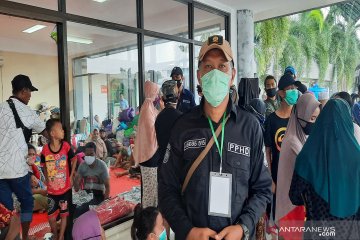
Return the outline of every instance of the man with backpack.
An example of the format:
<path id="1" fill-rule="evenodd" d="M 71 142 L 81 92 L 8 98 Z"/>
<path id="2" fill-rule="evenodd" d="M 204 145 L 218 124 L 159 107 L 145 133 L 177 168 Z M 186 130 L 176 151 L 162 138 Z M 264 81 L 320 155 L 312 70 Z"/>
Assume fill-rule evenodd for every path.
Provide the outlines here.
<path id="1" fill-rule="evenodd" d="M 14 209 L 13 202 L 12 193 L 14 193 L 21 205 L 21 211 L 22 239 L 27 239 L 28 235 L 29 226 L 32 219 L 33 205 L 33 199 L 28 171 L 27 159 L 28 151 L 27 143 L 30 141 L 32 130 L 47 137 L 45 129 L 45 124 L 33 110 L 28 105 L 33 91 L 39 91 L 32 84 L 29 77 L 24 75 L 17 75 L 12 81 L 12 91 L 13 95 L 6 101 L 0 104 L 0 203 L 11 211 Z"/>

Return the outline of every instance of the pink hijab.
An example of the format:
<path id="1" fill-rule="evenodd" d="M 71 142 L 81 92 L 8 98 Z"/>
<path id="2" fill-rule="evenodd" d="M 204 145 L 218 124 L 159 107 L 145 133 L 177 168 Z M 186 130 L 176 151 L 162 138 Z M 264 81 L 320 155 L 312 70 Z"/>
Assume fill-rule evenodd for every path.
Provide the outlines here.
<path id="1" fill-rule="evenodd" d="M 297 118 L 300 118 L 309 122 L 316 108 L 320 106 L 320 102 L 318 102 L 313 94 L 309 93 L 305 93 L 299 97 L 298 101 L 292 112 L 288 123 L 286 133 L 281 148 L 279 159 L 278 174 L 276 190 L 276 202 L 275 221 L 277 221 L 284 217 L 296 207 L 291 202 L 289 196 L 290 184 L 291 184 L 296 158 L 306 141 L 308 136 L 304 132 Z"/>
<path id="2" fill-rule="evenodd" d="M 140 110 L 140 114 L 138 123 L 137 134 L 135 140 L 134 153 L 134 158 L 136 165 L 148 161 L 155 153 L 158 147 L 156 136 L 155 127 L 155 121 L 159 111 L 155 108 L 153 103 L 158 95 L 159 91 L 159 88 L 157 84 L 150 81 L 146 81 L 144 86 L 145 96 L 145 100 Z"/>

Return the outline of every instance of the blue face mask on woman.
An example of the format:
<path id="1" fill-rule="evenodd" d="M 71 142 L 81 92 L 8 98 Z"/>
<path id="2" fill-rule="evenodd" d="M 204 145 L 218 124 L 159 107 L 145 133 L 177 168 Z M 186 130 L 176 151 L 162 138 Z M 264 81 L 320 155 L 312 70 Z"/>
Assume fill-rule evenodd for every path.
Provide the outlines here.
<path id="1" fill-rule="evenodd" d="M 164 229 L 162 233 L 158 236 L 159 238 L 159 240 L 167 240 L 167 238 L 166 229 Z"/>

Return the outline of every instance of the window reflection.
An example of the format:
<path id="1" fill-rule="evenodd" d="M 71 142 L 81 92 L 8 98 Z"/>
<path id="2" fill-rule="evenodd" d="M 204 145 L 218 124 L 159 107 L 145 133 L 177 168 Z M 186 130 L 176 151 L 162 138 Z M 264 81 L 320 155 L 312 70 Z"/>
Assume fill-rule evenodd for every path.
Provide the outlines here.
<path id="1" fill-rule="evenodd" d="M 208 37 L 214 35 L 221 35 L 225 37 L 225 20 L 224 16 L 217 15 L 213 13 L 211 13 L 201 9 L 195 8 L 194 11 L 194 39 L 202 42 L 207 40 Z"/>
<path id="2" fill-rule="evenodd" d="M 58 0 L 49 0 L 45 1 L 41 0 L 9 0 L 11 1 L 34 6 L 45 8 L 53 10 L 58 10 Z"/>
<path id="3" fill-rule="evenodd" d="M 161 85 L 165 80 L 169 80 L 172 69 L 176 66 L 181 68 L 183 72 L 185 79 L 185 88 L 189 88 L 189 50 L 189 46 L 188 44 L 148 37 L 145 37 L 145 64 L 146 80 L 150 80 Z"/>
<path id="4" fill-rule="evenodd" d="M 19 74 L 23 74 L 29 76 L 33 85 L 37 87 L 39 91 L 33 92 L 30 101 L 28 105 L 37 112 L 43 121 L 47 120 L 51 117 L 59 118 L 60 109 L 59 102 L 58 56 L 57 55 L 57 44 L 50 36 L 55 27 L 55 24 L 46 22 L 26 19 L 4 15 L 0 15 L 0 82 L 2 86 L 0 89 L 1 103 L 12 95 L 12 87 L 11 82 L 14 77 Z M 37 30 L 33 30 L 29 33 L 23 32 L 28 29 L 34 29 L 34 26 L 42 26 Z M 37 135 L 32 136 L 32 142 L 36 147 L 37 143 Z"/>
<path id="5" fill-rule="evenodd" d="M 103 0 L 102 1 L 98 0 L 66 0 L 66 4 L 67 12 L 70 13 L 88 17 L 107 21 L 111 22 L 118 23 L 129 26 L 136 27 L 136 0 L 123 0 L 119 1 Z"/>
<path id="6" fill-rule="evenodd" d="M 137 108 L 139 104 L 138 83 L 138 66 L 136 40 L 136 35 L 77 24 L 73 23 L 68 23 L 69 33 L 70 34 L 83 39 L 89 39 L 94 42 L 90 44 L 85 44 L 73 42 L 68 42 L 69 61 L 73 69 L 73 76 L 70 76 L 71 79 L 79 77 L 87 79 L 87 83 L 82 86 L 86 88 L 77 89 L 75 84 L 75 101 L 79 102 L 90 101 L 89 110 L 84 111 L 85 115 L 76 110 L 76 120 L 80 120 L 84 117 L 89 118 L 90 124 L 96 114 L 103 120 L 116 118 L 120 110 L 119 103 L 121 94 L 126 98 L 132 108 Z M 89 95 L 89 99 L 86 98 L 76 97 Z M 84 90 L 88 93 L 76 94 Z M 86 109 L 86 104 L 82 106 Z"/>
<path id="7" fill-rule="evenodd" d="M 194 82 L 195 90 L 194 95 L 196 104 L 199 104 L 201 99 L 201 97 L 199 95 L 197 86 L 199 85 L 199 82 L 197 78 L 197 71 L 196 71 L 198 68 L 198 57 L 201 47 L 202 46 L 195 45 L 194 56 L 194 70 L 195 68 L 194 75 Z"/>
<path id="8" fill-rule="evenodd" d="M 143 0 L 144 6 L 144 28 L 150 30 L 173 35 L 186 38 L 188 37 L 188 5 L 174 0 Z"/>
<path id="9" fill-rule="evenodd" d="M 136 129 L 136 115 L 139 105 L 138 60 L 137 40 L 136 35 L 132 34 L 73 23 L 68 23 L 68 35 L 73 36 L 78 39 L 86 39 L 90 41 L 68 42 L 69 64 L 72 68 L 70 79 L 72 83 L 74 93 L 73 110 L 74 108 L 73 138 L 80 153 L 84 151 L 83 145 L 89 142 L 95 142 L 103 154 L 101 160 L 105 162 L 109 169 L 110 179 L 110 197 L 130 191 L 135 194 L 130 194 L 137 202 L 140 198 L 140 181 L 137 173 L 128 173 L 133 165 L 132 150 Z"/>

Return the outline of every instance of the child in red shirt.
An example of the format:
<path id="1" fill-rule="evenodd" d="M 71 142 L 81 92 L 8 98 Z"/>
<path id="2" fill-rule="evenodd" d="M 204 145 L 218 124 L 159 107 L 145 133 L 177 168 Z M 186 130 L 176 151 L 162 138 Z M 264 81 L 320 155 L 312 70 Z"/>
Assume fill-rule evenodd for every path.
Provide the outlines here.
<path id="1" fill-rule="evenodd" d="M 46 129 L 50 137 L 50 143 L 44 146 L 41 155 L 41 162 L 44 166 L 44 171 L 47 185 L 48 211 L 49 222 L 54 240 L 63 240 L 67 222 L 67 216 L 69 215 L 68 206 L 72 202 L 71 195 L 72 181 L 75 171 L 76 157 L 71 147 L 67 142 L 63 141 L 64 133 L 61 122 L 56 119 L 51 119 L 46 122 Z M 61 218 L 60 232 L 58 235 L 56 220 L 59 213 Z"/>

